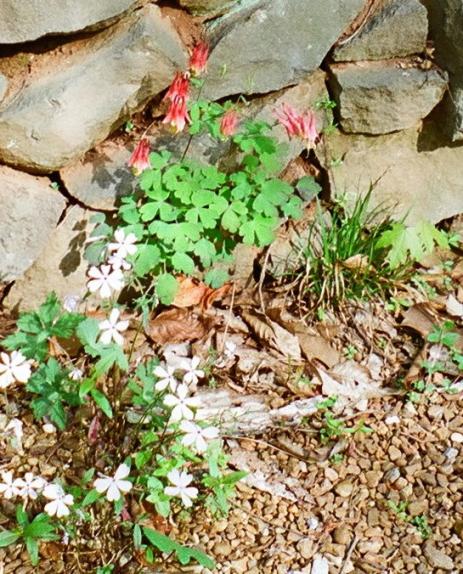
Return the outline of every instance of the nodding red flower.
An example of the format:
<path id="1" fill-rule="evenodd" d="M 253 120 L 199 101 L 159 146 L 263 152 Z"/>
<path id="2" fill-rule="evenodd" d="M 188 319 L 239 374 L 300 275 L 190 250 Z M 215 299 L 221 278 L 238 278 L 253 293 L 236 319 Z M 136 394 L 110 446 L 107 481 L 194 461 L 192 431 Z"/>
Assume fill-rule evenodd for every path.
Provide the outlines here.
<path id="1" fill-rule="evenodd" d="M 285 128 L 289 137 L 299 137 L 307 141 L 309 146 L 315 145 L 319 137 L 316 126 L 316 119 L 314 114 L 310 110 L 300 115 L 293 107 L 286 103 L 282 105 L 281 110 L 276 110 L 275 114 L 278 120 Z"/>
<path id="2" fill-rule="evenodd" d="M 236 111 L 232 109 L 230 109 L 223 115 L 221 120 L 220 127 L 220 131 L 222 135 L 228 137 L 233 135 L 236 133 L 238 122 L 238 115 Z"/>
<path id="3" fill-rule="evenodd" d="M 188 100 L 189 96 L 189 89 L 190 85 L 189 80 L 189 72 L 181 73 L 183 72 L 177 72 L 174 79 L 167 92 L 164 98 L 169 100 L 173 102 L 177 96 Z"/>
<path id="4" fill-rule="evenodd" d="M 148 139 L 142 138 L 138 143 L 133 152 L 128 162 L 128 166 L 132 168 L 133 172 L 137 175 L 141 174 L 145 169 L 149 169 L 151 167 L 149 159 L 150 149 L 150 145 Z"/>
<path id="5" fill-rule="evenodd" d="M 192 53 L 190 57 L 189 66 L 190 70 L 196 77 L 206 70 L 207 66 L 207 61 L 209 53 L 209 48 L 206 43 L 201 41 L 194 47 Z"/>
<path id="6" fill-rule="evenodd" d="M 188 115 L 186 99 L 182 97 L 177 96 L 171 103 L 170 107 L 166 116 L 162 122 L 169 124 L 175 128 L 176 133 L 183 131 L 186 123 L 190 121 L 189 115 Z"/>

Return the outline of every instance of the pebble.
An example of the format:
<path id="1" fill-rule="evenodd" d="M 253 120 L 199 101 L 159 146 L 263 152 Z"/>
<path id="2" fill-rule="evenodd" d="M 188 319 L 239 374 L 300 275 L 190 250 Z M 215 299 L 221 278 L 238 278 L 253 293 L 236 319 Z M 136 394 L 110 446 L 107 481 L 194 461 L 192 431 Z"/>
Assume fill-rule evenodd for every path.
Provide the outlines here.
<path id="1" fill-rule="evenodd" d="M 341 526 L 339 527 L 338 527 L 334 530 L 333 535 L 334 540 L 337 544 L 346 545 L 349 543 L 351 537 L 349 528 L 345 526 Z"/>
<path id="2" fill-rule="evenodd" d="M 367 484 L 370 488 L 376 488 L 378 485 L 383 475 L 384 474 L 380 471 L 376 471 L 372 470 L 374 471 L 369 471 L 365 473 Z"/>
<path id="3" fill-rule="evenodd" d="M 307 559 L 311 557 L 313 555 L 314 551 L 314 541 L 310 538 L 304 538 L 297 543 L 296 547 L 302 558 Z"/>
<path id="4" fill-rule="evenodd" d="M 214 554 L 221 555 L 229 555 L 232 550 L 232 548 L 229 542 L 225 541 L 222 541 L 217 543 L 213 546 L 213 550 Z"/>
<path id="5" fill-rule="evenodd" d="M 463 443 L 463 434 L 458 432 L 453 432 L 450 437 L 452 441 L 459 444 Z"/>
<path id="6" fill-rule="evenodd" d="M 393 462 L 401 458 L 402 457 L 402 453 L 401 452 L 398 448 L 393 445 L 391 445 L 388 450 L 389 457 L 392 462 Z"/>
<path id="7" fill-rule="evenodd" d="M 344 498 L 345 498 L 349 497 L 352 493 L 353 489 L 353 485 L 351 482 L 346 480 L 339 483 L 335 486 L 335 492 L 340 496 Z"/>
<path id="8" fill-rule="evenodd" d="M 400 471 L 397 467 L 392 468 L 386 472 L 385 477 L 384 477 L 387 482 L 392 483 L 393 483 L 398 480 L 401 474 Z"/>
<path id="9" fill-rule="evenodd" d="M 428 511 L 429 507 L 429 504 L 427 500 L 423 500 L 419 501 L 415 501 L 410 503 L 407 508 L 407 512 L 412 516 L 418 516 L 424 514 Z"/>
<path id="10" fill-rule="evenodd" d="M 399 424 L 400 422 L 400 417 L 396 415 L 391 415 L 387 417 L 386 417 L 384 422 L 387 425 Z"/>
<path id="11" fill-rule="evenodd" d="M 439 550 L 433 545 L 431 543 L 427 543 L 424 548 L 424 553 L 429 562 L 431 566 L 445 570 L 450 571 L 454 569 L 454 563 L 452 559 L 447 555 L 443 552 Z"/>

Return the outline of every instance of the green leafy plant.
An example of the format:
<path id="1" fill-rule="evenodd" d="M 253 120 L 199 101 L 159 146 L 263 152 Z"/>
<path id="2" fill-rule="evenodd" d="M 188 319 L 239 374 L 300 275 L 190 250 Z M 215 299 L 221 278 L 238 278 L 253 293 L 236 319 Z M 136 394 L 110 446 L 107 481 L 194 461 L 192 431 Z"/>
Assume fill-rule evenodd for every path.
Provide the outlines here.
<path id="1" fill-rule="evenodd" d="M 17 322 L 17 331 L 13 334 L 5 338 L 2 342 L 3 347 L 10 350 L 15 350 L 20 349 L 24 356 L 29 359 L 44 360 L 48 353 L 49 342 L 52 337 L 59 339 L 68 339 L 72 338 L 79 323 L 83 320 L 83 316 L 76 313 L 71 313 L 63 311 L 62 305 L 55 294 L 51 293 L 37 311 L 22 313 Z"/>
<path id="2" fill-rule="evenodd" d="M 15 543 L 21 542 L 25 544 L 28 553 L 33 566 L 37 565 L 39 561 L 39 545 L 40 541 L 49 541 L 58 540 L 59 536 L 56 533 L 56 527 L 47 514 L 38 514 L 31 520 L 25 510 L 21 506 L 17 506 L 16 511 L 17 528 L 10 530 L 4 530 L 0 531 L 0 547 L 5 547 Z"/>

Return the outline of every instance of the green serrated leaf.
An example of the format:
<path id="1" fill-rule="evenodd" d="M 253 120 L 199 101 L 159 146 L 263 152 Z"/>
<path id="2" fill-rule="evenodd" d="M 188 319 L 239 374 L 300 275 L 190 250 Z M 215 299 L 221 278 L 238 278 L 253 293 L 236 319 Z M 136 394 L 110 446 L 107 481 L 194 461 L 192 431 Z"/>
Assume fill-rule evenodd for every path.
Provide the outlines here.
<path id="1" fill-rule="evenodd" d="M 107 397 L 102 392 L 97 389 L 91 389 L 90 394 L 97 405 L 101 410 L 108 418 L 112 418 L 113 414 L 112 408 L 110 403 Z"/>
<path id="2" fill-rule="evenodd" d="M 138 277 L 142 277 L 155 269 L 160 262 L 161 258 L 161 251 L 157 245 L 149 244 L 141 244 L 138 248 L 134 265 L 134 270 Z"/>
<path id="3" fill-rule="evenodd" d="M 229 278 L 229 273 L 224 269 L 220 268 L 216 268 L 208 271 L 205 275 L 205 282 L 213 288 L 218 288 L 222 286 Z"/>
<path id="4" fill-rule="evenodd" d="M 164 273 L 157 277 L 156 286 L 156 291 L 160 301 L 165 305 L 170 305 L 174 299 L 177 292 L 179 288 L 179 284 L 174 276 L 168 273 Z"/>
<path id="5" fill-rule="evenodd" d="M 193 273 L 195 268 L 195 264 L 193 260 L 190 256 L 185 253 L 181 253 L 177 252 L 173 256 L 171 260 L 173 266 L 175 270 L 185 273 L 189 275 Z"/>
<path id="6" fill-rule="evenodd" d="M 215 569 L 215 564 L 213 560 L 203 552 L 199 550 L 181 545 L 164 535 L 152 529 L 143 526 L 143 535 L 148 539 L 151 544 L 163 553 L 169 554 L 174 552 L 177 558 L 182 565 L 186 565 L 193 559 L 197 561 L 201 566 L 211 569 Z"/>

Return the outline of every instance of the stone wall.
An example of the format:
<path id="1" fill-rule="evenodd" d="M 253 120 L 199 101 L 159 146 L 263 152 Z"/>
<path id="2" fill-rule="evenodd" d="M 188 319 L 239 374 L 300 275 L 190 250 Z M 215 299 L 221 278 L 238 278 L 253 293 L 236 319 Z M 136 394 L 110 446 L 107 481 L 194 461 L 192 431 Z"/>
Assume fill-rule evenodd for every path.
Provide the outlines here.
<path id="1" fill-rule="evenodd" d="M 50 288 L 62 296 L 84 292 L 85 264 L 81 255 L 94 210 L 113 211 L 119 197 L 134 190 L 135 182 L 126 165 L 136 137 L 119 129 L 135 114 L 153 109 L 178 69 L 184 69 L 193 41 L 204 35 L 212 48 L 204 95 L 217 100 L 244 94 L 251 97 L 242 114 L 270 119 L 278 101 L 289 101 L 302 111 L 329 97 L 335 100 L 337 131 L 324 137 L 314 159 L 326 173 L 331 193 L 365 193 L 373 183 L 375 200 L 394 203 L 398 214 L 409 212 L 410 221 L 427 218 L 435 222 L 463 212 L 463 0 L 182 0 L 157 3 L 149 0 L 48 0 L 2 0 L 0 10 L 0 281 L 12 284 L 4 302 L 8 307 L 34 307 Z M 193 155 L 214 161 L 228 150 L 201 136 L 192 146 Z M 153 148 L 177 148 L 185 142 L 184 136 L 174 139 L 165 131 L 155 130 L 151 136 Z M 285 159 L 289 162 L 301 153 L 301 146 L 292 142 Z M 282 127 L 274 127 L 277 138 L 287 141 Z M 320 125 L 324 114 L 318 111 Z"/>

